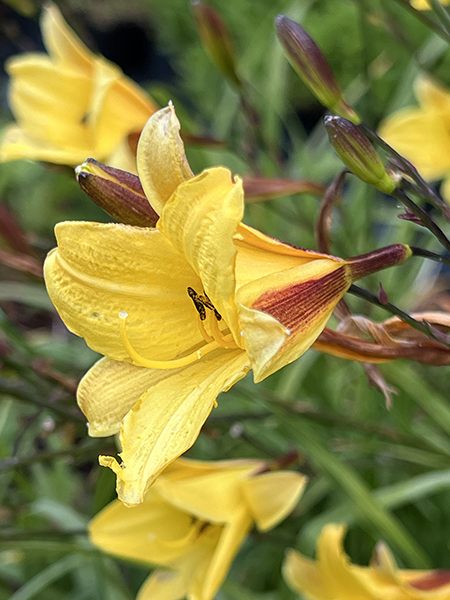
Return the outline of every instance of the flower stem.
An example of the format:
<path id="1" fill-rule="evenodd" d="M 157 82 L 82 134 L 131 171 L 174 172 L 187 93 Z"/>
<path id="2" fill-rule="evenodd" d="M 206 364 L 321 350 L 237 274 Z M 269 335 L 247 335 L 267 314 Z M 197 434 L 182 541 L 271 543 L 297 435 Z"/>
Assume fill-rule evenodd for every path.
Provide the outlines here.
<path id="1" fill-rule="evenodd" d="M 423 257 L 436 262 L 450 266 L 450 257 L 440 255 L 430 251 L 421 248 L 410 246 L 411 251 L 412 249 L 413 256 Z"/>
<path id="2" fill-rule="evenodd" d="M 439 25 L 420 11 L 416 10 L 409 2 L 409 0 L 394 0 L 400 5 L 409 12 L 417 19 L 423 23 L 426 27 L 432 30 L 444 40 L 450 44 L 450 35 Z"/>
<path id="3" fill-rule="evenodd" d="M 450 16 L 446 10 L 438 0 L 430 0 L 431 7 L 435 15 L 440 21 L 444 30 L 448 33 L 450 33 Z"/>
<path id="4" fill-rule="evenodd" d="M 400 169 L 412 179 L 417 185 L 419 191 L 425 200 L 428 201 L 441 210 L 446 220 L 450 222 L 450 212 L 449 208 L 445 203 L 435 192 L 432 188 L 420 175 L 415 166 L 398 153 L 375 132 L 362 122 L 359 127 L 370 139 L 394 158 Z"/>
<path id="5" fill-rule="evenodd" d="M 422 322 L 418 321 L 402 310 L 390 302 L 385 303 L 381 302 L 377 296 L 371 292 L 353 284 L 349 289 L 348 293 L 361 298 L 371 303 L 384 309 L 391 314 L 398 317 L 410 326 L 420 332 L 436 340 L 445 345 L 450 346 L 450 343 L 447 343 L 440 338 L 436 336 L 429 324 L 425 321 Z"/>
<path id="6" fill-rule="evenodd" d="M 438 240 L 449 253 L 450 251 L 450 241 L 439 227 L 428 214 L 425 210 L 420 207 L 412 200 L 400 189 L 397 189 L 392 192 L 392 196 L 399 200 L 414 214 L 419 218 L 424 227 L 426 227 Z"/>

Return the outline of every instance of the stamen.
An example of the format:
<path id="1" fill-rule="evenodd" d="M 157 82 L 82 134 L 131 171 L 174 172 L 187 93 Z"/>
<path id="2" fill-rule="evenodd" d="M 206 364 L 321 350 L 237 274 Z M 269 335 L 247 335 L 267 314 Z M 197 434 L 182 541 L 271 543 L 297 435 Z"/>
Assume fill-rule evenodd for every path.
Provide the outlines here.
<path id="1" fill-rule="evenodd" d="M 237 344 L 235 343 L 232 335 L 224 336 L 222 332 L 219 327 L 218 322 L 215 315 L 211 315 L 210 321 L 211 333 L 215 341 L 221 346 L 225 348 L 236 348 Z"/>
<path id="2" fill-rule="evenodd" d="M 207 343 L 210 343 L 214 341 L 214 338 L 209 335 L 205 327 L 203 320 L 200 318 L 198 321 L 200 331 L 204 339 Z"/>
<path id="3" fill-rule="evenodd" d="M 128 312 L 122 311 L 118 314 L 119 320 L 120 333 L 121 339 L 131 359 L 139 366 L 155 369 L 165 370 L 170 369 L 174 369 L 191 364 L 199 360 L 206 355 L 220 347 L 216 341 L 207 344 L 190 354 L 182 358 L 164 361 L 148 359 L 140 355 L 133 347 L 128 337 L 126 326 L 126 321 L 128 317 Z"/>

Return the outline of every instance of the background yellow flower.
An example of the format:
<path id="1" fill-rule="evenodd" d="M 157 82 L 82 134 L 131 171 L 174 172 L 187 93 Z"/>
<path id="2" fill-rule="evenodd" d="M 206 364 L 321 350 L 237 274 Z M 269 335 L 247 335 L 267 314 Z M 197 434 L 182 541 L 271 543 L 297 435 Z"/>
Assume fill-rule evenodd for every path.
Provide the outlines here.
<path id="1" fill-rule="evenodd" d="M 132 509 L 126 509 L 120 501 L 114 501 L 93 519 L 89 527 L 91 541 L 100 548 L 119 557 L 132 559 L 150 565 L 164 567 L 169 570 L 156 570 L 144 584 L 138 595 L 138 600 L 181 600 L 186 597 L 195 600 L 212 600 L 226 575 L 236 554 L 254 523 L 261 532 L 271 529 L 291 513 L 302 494 L 307 478 L 297 472 L 267 472 L 267 463 L 260 460 L 205 462 L 179 459 L 167 468 L 147 494 L 143 503 Z"/>
<path id="2" fill-rule="evenodd" d="M 10 91 L 10 104 L 17 123 L 6 129 L 0 147 L 0 161 L 26 158 L 74 166 L 90 157 L 100 160 L 107 160 L 111 165 L 135 171 L 135 159 L 127 139 L 128 134 L 141 130 L 147 119 L 158 108 L 150 97 L 136 84 L 123 74 L 120 68 L 100 56 L 96 56 L 88 49 L 68 26 L 56 5 L 49 4 L 43 11 L 41 22 L 42 35 L 48 54 L 30 53 L 20 55 L 9 60 L 6 67 L 11 78 Z"/>
<path id="3" fill-rule="evenodd" d="M 399 569 L 387 546 L 382 543 L 378 545 L 370 567 L 361 567 L 351 563 L 343 548 L 343 540 L 346 529 L 344 525 L 329 524 L 322 530 L 317 545 L 317 561 L 312 560 L 293 550 L 288 551 L 283 569 L 285 578 L 290 587 L 310 600 L 448 600 L 450 596 L 450 571 L 420 571 Z"/>

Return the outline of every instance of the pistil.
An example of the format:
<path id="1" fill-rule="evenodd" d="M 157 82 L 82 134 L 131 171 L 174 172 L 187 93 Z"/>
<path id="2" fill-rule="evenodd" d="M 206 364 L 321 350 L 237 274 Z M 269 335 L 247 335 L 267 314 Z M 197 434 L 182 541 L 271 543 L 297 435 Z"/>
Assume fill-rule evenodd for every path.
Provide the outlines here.
<path id="1" fill-rule="evenodd" d="M 189 365 L 201 359 L 206 355 L 220 347 L 219 343 L 215 340 L 210 342 L 187 356 L 176 359 L 164 361 L 149 359 L 140 355 L 132 345 L 128 336 L 126 322 L 128 318 L 128 313 L 122 310 L 119 314 L 119 323 L 121 340 L 133 362 L 139 366 L 148 368 L 164 370 L 173 369 Z"/>

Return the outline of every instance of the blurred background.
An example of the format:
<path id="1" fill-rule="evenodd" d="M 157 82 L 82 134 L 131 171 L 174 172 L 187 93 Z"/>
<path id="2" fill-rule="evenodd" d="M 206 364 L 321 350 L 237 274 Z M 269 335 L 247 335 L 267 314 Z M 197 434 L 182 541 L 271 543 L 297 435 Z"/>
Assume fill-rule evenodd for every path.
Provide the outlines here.
<path id="1" fill-rule="evenodd" d="M 350 526 L 345 548 L 355 563 L 367 564 L 376 541 L 383 538 L 393 550 L 400 565 L 409 568 L 449 568 L 448 507 L 450 503 L 450 407 L 448 403 L 448 367 L 431 367 L 400 361 L 379 367 L 387 386 L 395 390 L 389 411 L 382 391 L 370 385 L 361 365 L 312 351 L 255 387 L 250 375 L 219 398 L 219 403 L 188 456 L 207 460 L 248 457 L 274 458 L 294 449 L 300 454 L 299 469 L 311 478 L 305 494 L 294 513 L 271 533 L 251 533 L 217 599 L 222 600 L 288 600 L 298 597 L 283 583 L 280 568 L 287 546 L 314 557 L 315 542 L 324 523 L 345 521 Z M 328 185 L 342 167 L 323 130 L 324 109 L 306 89 L 288 63 L 274 32 L 274 19 L 280 12 L 301 23 L 320 45 L 347 97 L 373 129 L 392 111 L 414 103 L 413 82 L 419 72 L 428 72 L 450 86 L 449 45 L 401 5 L 391 0 L 234 0 L 210 2 L 229 28 L 247 98 L 254 111 L 260 146 L 255 157 L 248 149 L 248 126 L 238 94 L 217 70 L 202 46 L 189 3 L 185 0 L 74 0 L 58 3 L 66 20 L 89 47 L 117 64 L 162 106 L 172 99 L 185 132 L 221 143 L 187 143 L 187 154 L 194 173 L 208 166 L 224 165 L 242 176 L 282 177 Z M 14 161 L 0 165 L 0 599 L 133 600 L 149 568 L 109 558 L 89 544 L 85 524 L 116 495 L 114 473 L 98 466 L 96 455 L 116 453 L 115 438 L 88 439 L 85 419 L 74 401 L 77 382 L 98 356 L 65 329 L 47 297 L 40 270 L 43 258 L 54 245 L 53 227 L 63 220 L 112 220 L 80 190 L 70 168 L 28 161 Z M 398 242 L 440 250 L 426 231 L 398 218 L 398 203 L 355 178 L 349 179 L 332 221 L 331 251 L 345 258 Z M 417 259 L 402 267 L 366 278 L 362 285 L 376 294 L 381 281 L 391 301 L 405 310 L 450 310 L 449 269 Z M 314 233 L 320 202 L 318 195 L 303 194 L 247 204 L 245 221 L 270 235 L 301 247 L 316 248 Z M 0 1 L 0 128 L 14 121 L 8 106 L 8 78 L 2 65 L 11 55 L 44 50 L 39 29 L 40 3 L 32 0 Z M 353 312 L 381 321 L 390 315 L 352 296 L 348 301 Z"/>

